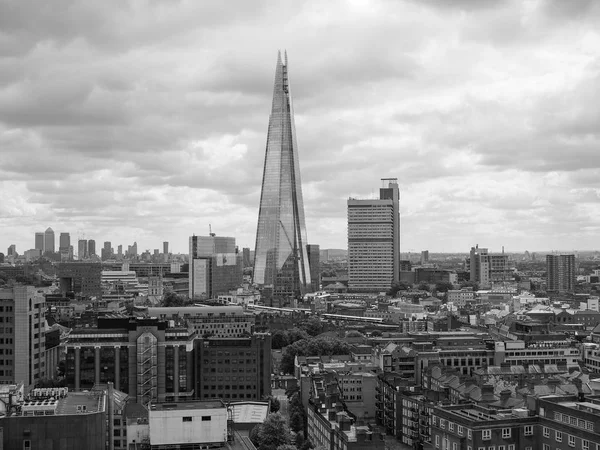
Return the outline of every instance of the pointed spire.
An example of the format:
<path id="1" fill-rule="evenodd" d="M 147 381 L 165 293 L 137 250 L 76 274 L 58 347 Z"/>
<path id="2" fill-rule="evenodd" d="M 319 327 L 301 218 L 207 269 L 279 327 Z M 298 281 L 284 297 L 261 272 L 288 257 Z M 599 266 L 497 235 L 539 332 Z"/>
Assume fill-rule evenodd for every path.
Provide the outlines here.
<path id="1" fill-rule="evenodd" d="M 284 63 L 287 68 L 288 63 L 287 52 L 287 50 L 284 50 Z"/>
<path id="2" fill-rule="evenodd" d="M 278 49 L 278 53 L 277 64 L 278 66 L 282 65 L 281 55 L 281 51 L 279 50 Z"/>

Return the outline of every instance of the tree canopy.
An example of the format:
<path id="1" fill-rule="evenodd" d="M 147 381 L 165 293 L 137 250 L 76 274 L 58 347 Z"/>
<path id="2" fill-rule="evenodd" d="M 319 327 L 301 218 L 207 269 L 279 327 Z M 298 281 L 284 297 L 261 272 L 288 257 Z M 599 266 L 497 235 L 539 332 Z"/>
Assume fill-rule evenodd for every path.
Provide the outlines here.
<path id="1" fill-rule="evenodd" d="M 291 436 L 290 431 L 283 416 L 279 413 L 272 413 L 274 414 L 269 414 L 263 423 L 256 426 L 250 434 L 250 438 L 255 445 L 260 450 L 278 450 L 279 447 L 284 446 L 291 445 Z"/>
<path id="2" fill-rule="evenodd" d="M 340 354 L 347 354 L 350 349 L 349 343 L 333 338 L 314 338 L 312 339 L 302 339 L 293 343 L 285 348 L 282 355 L 281 366 L 281 370 L 285 373 L 292 373 L 294 369 L 294 360 L 296 355 L 303 356 L 318 356 Z"/>

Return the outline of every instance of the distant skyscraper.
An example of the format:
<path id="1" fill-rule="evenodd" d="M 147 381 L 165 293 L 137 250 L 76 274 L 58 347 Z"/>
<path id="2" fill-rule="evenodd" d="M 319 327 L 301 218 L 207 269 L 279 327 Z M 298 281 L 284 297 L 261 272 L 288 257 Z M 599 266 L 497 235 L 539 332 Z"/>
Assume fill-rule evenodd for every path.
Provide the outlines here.
<path id="1" fill-rule="evenodd" d="M 88 242 L 84 239 L 80 239 L 77 243 L 77 259 L 80 261 L 88 257 Z"/>
<path id="2" fill-rule="evenodd" d="M 119 257 L 122 257 L 123 255 L 123 247 L 122 245 L 118 245 L 118 253 L 117 253 Z"/>
<path id="3" fill-rule="evenodd" d="M 487 248 L 479 248 L 477 244 L 476 247 L 471 248 L 469 257 L 466 261 L 466 269 L 470 275 L 469 281 L 478 283 L 480 288 L 491 288 L 493 283 L 500 283 L 514 280 L 509 266 L 508 255 L 503 254 L 490 254 Z"/>
<path id="4" fill-rule="evenodd" d="M 35 235 L 35 249 L 39 250 L 43 255 L 45 246 L 44 247 L 45 236 L 44 232 L 36 232 Z"/>
<path id="5" fill-rule="evenodd" d="M 105 241 L 103 247 L 101 251 L 101 259 L 103 260 L 107 260 L 111 258 L 112 256 L 112 245 L 110 241 Z"/>
<path id="6" fill-rule="evenodd" d="M 350 198 L 347 203 L 348 211 L 348 263 L 349 289 L 356 292 L 381 292 L 386 291 L 390 288 L 392 283 L 399 281 L 400 263 L 399 191 L 397 179 L 382 179 L 383 186 L 380 190 L 380 199 L 358 199 Z"/>
<path id="7" fill-rule="evenodd" d="M 279 53 L 276 68 L 272 107 L 269 121 L 256 242 L 254 264 L 254 283 L 260 286 L 272 286 L 274 297 L 284 298 L 300 296 L 311 287 L 310 269 L 306 248 L 307 242 L 297 143 L 293 114 L 292 100 L 289 91 L 287 54 L 283 63 Z"/>
<path id="8" fill-rule="evenodd" d="M 214 298 L 221 294 L 226 294 L 231 290 L 238 288 L 242 284 L 243 278 L 242 257 L 239 253 L 233 237 L 210 236 L 192 236 L 189 240 L 190 247 L 189 260 L 189 298 Z"/>
<path id="9" fill-rule="evenodd" d="M 166 240 L 164 243 L 163 241 L 163 254 L 168 255 L 169 251 L 169 244 Z"/>
<path id="10" fill-rule="evenodd" d="M 62 254 L 63 251 L 68 252 L 68 250 L 71 244 L 70 243 L 70 234 L 65 232 L 61 232 L 63 233 L 60 233 L 59 242 L 59 250 Z"/>
<path id="11" fill-rule="evenodd" d="M 16 251 L 16 246 L 17 245 L 13 244 L 9 246 L 7 252 L 7 256 L 16 256 L 17 252 Z"/>
<path id="12" fill-rule="evenodd" d="M 250 256 L 250 252 L 251 254 L 250 248 L 244 248 L 242 249 L 243 259 L 243 266 L 245 267 L 249 267 L 253 264 L 252 263 Z"/>
<path id="13" fill-rule="evenodd" d="M 547 283 L 546 290 L 549 292 L 573 292 L 576 278 L 576 274 L 575 255 L 571 254 L 567 255 L 546 255 L 547 277 Z"/>
<path id="14" fill-rule="evenodd" d="M 95 240 L 90 239 L 90 240 L 87 241 L 88 245 L 88 249 L 87 253 L 88 257 L 91 257 L 96 255 L 96 249 Z"/>
<path id="15" fill-rule="evenodd" d="M 49 252 L 54 253 L 55 251 L 55 234 L 51 227 L 47 228 L 44 234 L 44 253 Z"/>
<path id="16" fill-rule="evenodd" d="M 425 250 L 421 252 L 421 264 L 425 264 L 429 262 L 429 251 L 427 250 Z"/>

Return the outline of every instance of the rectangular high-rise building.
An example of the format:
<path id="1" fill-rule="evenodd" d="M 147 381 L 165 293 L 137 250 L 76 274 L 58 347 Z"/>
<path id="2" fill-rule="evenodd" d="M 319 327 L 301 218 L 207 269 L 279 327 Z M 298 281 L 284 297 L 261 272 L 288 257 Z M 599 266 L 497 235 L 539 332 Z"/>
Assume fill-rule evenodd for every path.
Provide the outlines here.
<path id="1" fill-rule="evenodd" d="M 47 252 L 54 253 L 55 251 L 55 234 L 53 230 L 49 227 L 44 233 L 44 253 Z"/>
<path id="2" fill-rule="evenodd" d="M 513 280 L 512 272 L 509 265 L 508 255 L 503 254 L 493 254 L 489 253 L 487 248 L 481 248 L 477 246 L 471 248 L 469 257 L 466 261 L 465 269 L 469 274 L 469 280 L 478 283 L 480 288 L 490 288 L 495 283 L 509 282 Z"/>
<path id="3" fill-rule="evenodd" d="M 59 252 L 61 256 L 61 261 L 70 260 L 72 257 L 70 239 L 70 233 L 61 232 L 59 239 Z"/>
<path id="4" fill-rule="evenodd" d="M 80 239 L 79 241 L 78 239 L 78 260 L 83 260 L 87 258 L 88 256 L 88 242 L 89 241 Z"/>
<path id="5" fill-rule="evenodd" d="M 91 239 L 89 240 L 88 241 L 88 251 L 87 253 L 88 257 L 91 257 L 96 255 L 96 245 L 95 240 Z"/>
<path id="6" fill-rule="evenodd" d="M 101 251 L 101 257 L 102 261 L 110 259 L 112 256 L 112 245 L 110 241 L 105 241 L 103 247 Z"/>
<path id="7" fill-rule="evenodd" d="M 243 279 L 242 257 L 239 253 L 235 243 L 234 237 L 208 236 L 190 236 L 189 271 L 189 297 L 206 299 L 214 298 L 220 294 L 224 294 L 241 286 Z"/>
<path id="8" fill-rule="evenodd" d="M 163 243 L 163 253 L 164 255 L 168 255 L 169 253 L 169 242 L 165 241 Z"/>
<path id="9" fill-rule="evenodd" d="M 546 255 L 547 277 L 547 283 L 546 290 L 549 292 L 556 292 L 560 293 L 565 292 L 573 292 L 575 286 L 576 274 L 575 255 L 571 254 L 567 254 L 563 255 Z"/>
<path id="10" fill-rule="evenodd" d="M 358 199 L 350 198 L 347 203 L 348 211 L 348 262 L 349 290 L 356 292 L 380 292 L 387 291 L 393 283 L 399 280 L 400 264 L 400 242 L 399 191 L 397 179 L 382 179 L 383 186 L 380 190 L 379 199 Z"/>
<path id="11" fill-rule="evenodd" d="M 45 236 L 44 232 L 36 232 L 35 235 L 35 246 L 34 248 L 38 250 L 43 254 L 44 252 L 44 244 Z"/>
<path id="12" fill-rule="evenodd" d="M 317 292 L 320 288 L 320 246 L 313 244 L 307 244 L 307 254 L 309 263 L 311 278 L 311 292 Z"/>
<path id="13" fill-rule="evenodd" d="M 0 329 L 0 384 L 12 384 L 23 382 L 25 386 L 32 386 L 40 379 L 46 377 L 45 356 L 45 298 L 32 286 L 16 285 L 12 287 L 0 289 L 0 317 L 3 325 Z"/>

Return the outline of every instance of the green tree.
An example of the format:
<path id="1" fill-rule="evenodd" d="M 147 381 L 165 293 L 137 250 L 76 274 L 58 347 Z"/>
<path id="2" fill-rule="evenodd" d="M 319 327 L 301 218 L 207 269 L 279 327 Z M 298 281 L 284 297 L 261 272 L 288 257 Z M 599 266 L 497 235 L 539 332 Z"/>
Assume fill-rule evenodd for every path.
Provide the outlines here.
<path id="1" fill-rule="evenodd" d="M 373 330 L 371 333 L 371 337 L 380 337 L 384 334 L 379 330 Z"/>
<path id="2" fill-rule="evenodd" d="M 401 291 L 405 291 L 413 287 L 409 284 L 404 282 L 394 282 L 386 293 L 388 296 L 392 297 L 396 297 L 397 293 Z"/>
<path id="3" fill-rule="evenodd" d="M 453 289 L 453 285 L 452 283 L 441 281 L 443 282 L 440 282 L 436 283 L 435 290 L 438 292 L 446 292 L 449 290 Z"/>
<path id="4" fill-rule="evenodd" d="M 268 396 L 267 398 L 266 396 L 266 401 L 270 401 L 270 411 L 271 413 L 275 413 L 279 411 L 281 406 L 279 401 L 276 397 L 272 396 Z"/>
<path id="5" fill-rule="evenodd" d="M 422 282 L 418 285 L 418 289 L 420 290 L 429 291 L 430 288 L 428 283 L 426 282 Z"/>
<path id="6" fill-rule="evenodd" d="M 303 447 L 305 442 L 304 434 L 303 431 L 300 431 L 296 433 L 294 443 L 297 449 L 298 448 L 299 449 Z"/>
<path id="7" fill-rule="evenodd" d="M 173 307 L 184 306 L 188 303 L 187 299 L 182 296 L 178 295 L 174 292 L 169 292 L 165 293 L 163 297 L 162 306 L 167 307 Z"/>
<path id="8" fill-rule="evenodd" d="M 307 319 L 301 323 L 299 327 L 311 336 L 317 336 L 323 332 L 323 324 L 318 316 L 312 316 Z"/>
<path id="9" fill-rule="evenodd" d="M 272 349 L 274 349 L 278 350 L 288 345 L 288 333 L 285 331 L 281 330 L 277 330 L 272 333 L 271 343 Z"/>

